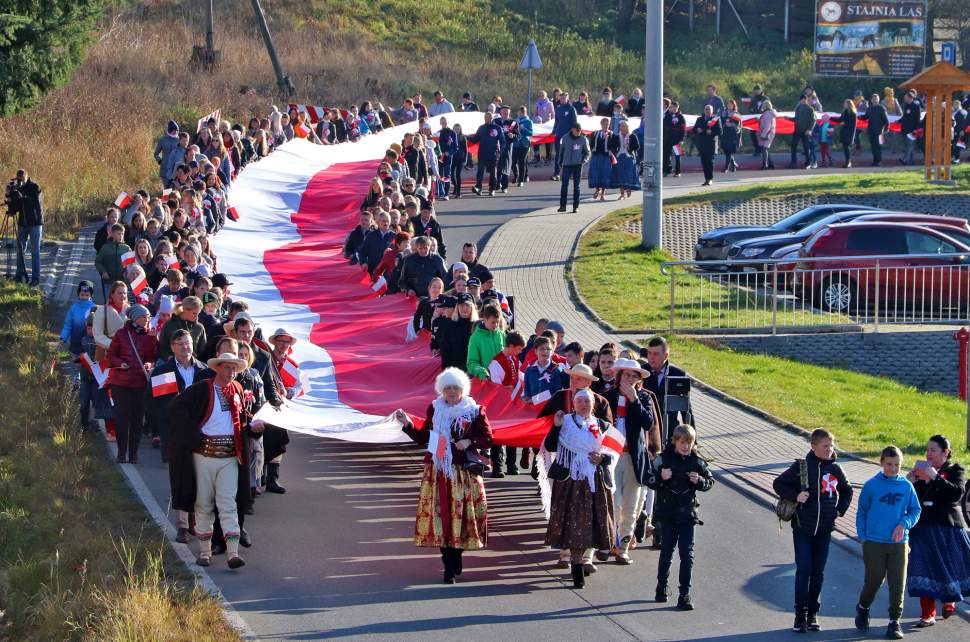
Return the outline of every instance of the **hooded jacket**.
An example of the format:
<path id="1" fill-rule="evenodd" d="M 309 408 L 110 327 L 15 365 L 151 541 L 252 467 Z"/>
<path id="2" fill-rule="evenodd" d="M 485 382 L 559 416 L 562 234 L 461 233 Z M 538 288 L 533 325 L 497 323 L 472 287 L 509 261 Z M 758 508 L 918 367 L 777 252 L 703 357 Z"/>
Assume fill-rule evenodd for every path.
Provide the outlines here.
<path id="1" fill-rule="evenodd" d="M 814 535 L 831 532 L 834 528 L 836 518 L 844 515 L 850 506 L 854 491 L 840 466 L 835 462 L 836 456 L 829 460 L 821 460 L 810 450 L 805 459 L 807 468 L 809 497 L 806 502 L 799 504 L 791 523 L 792 529 L 807 535 Z M 802 492 L 799 474 L 800 464 L 796 461 L 773 481 L 773 488 L 779 497 L 797 502 L 797 496 Z"/>
<path id="2" fill-rule="evenodd" d="M 466 362 L 466 371 L 470 377 L 477 377 L 486 381 L 490 378 L 489 365 L 494 358 L 505 346 L 505 334 L 500 330 L 488 330 L 480 324 L 473 332 L 469 341 Z"/>

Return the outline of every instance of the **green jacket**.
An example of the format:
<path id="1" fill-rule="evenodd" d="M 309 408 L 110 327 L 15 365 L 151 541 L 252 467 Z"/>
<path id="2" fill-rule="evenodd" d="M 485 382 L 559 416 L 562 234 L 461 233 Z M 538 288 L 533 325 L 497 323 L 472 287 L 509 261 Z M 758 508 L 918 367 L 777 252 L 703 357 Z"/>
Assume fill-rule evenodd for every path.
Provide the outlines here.
<path id="1" fill-rule="evenodd" d="M 466 369 L 469 376 L 489 380 L 489 365 L 496 355 L 505 348 L 505 335 L 501 330 L 490 331 L 479 325 L 471 335 L 469 342 Z"/>
<path id="2" fill-rule="evenodd" d="M 106 273 L 109 275 L 108 281 L 124 280 L 124 270 L 122 266 L 121 257 L 132 250 L 126 243 L 115 243 L 109 239 L 100 249 L 95 260 L 95 266 L 100 275 Z"/>

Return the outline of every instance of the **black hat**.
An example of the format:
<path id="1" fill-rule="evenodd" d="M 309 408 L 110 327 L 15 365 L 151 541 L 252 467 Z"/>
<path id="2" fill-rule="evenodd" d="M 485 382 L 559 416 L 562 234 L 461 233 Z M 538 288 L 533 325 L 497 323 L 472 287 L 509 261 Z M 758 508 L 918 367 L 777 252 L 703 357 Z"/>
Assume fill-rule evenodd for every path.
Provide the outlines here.
<path id="1" fill-rule="evenodd" d="M 94 285 L 92 281 L 88 280 L 83 280 L 78 283 L 75 293 L 79 295 L 83 290 L 93 295 L 94 291 Z"/>
<path id="2" fill-rule="evenodd" d="M 448 308 L 454 307 L 457 303 L 456 298 L 442 294 L 437 297 L 433 302 L 437 307 Z"/>
<path id="3" fill-rule="evenodd" d="M 472 277 L 467 280 L 467 286 L 472 287 L 480 287 L 481 285 L 481 280 L 476 277 Z"/>
<path id="4" fill-rule="evenodd" d="M 489 289 L 481 292 L 480 297 L 483 303 L 491 300 L 498 301 L 499 298 L 498 293 L 495 289 Z"/>
<path id="5" fill-rule="evenodd" d="M 456 304 L 467 303 L 474 303 L 474 300 L 472 296 L 466 293 L 462 293 L 455 296 Z"/>
<path id="6" fill-rule="evenodd" d="M 482 283 L 489 281 L 494 279 L 494 277 L 490 270 L 484 268 L 479 271 L 479 277 Z"/>
<path id="7" fill-rule="evenodd" d="M 430 210 L 429 211 L 434 209 L 431 203 L 428 199 L 418 195 L 418 199 L 420 204 L 420 211 Z"/>
<path id="8" fill-rule="evenodd" d="M 462 97 L 463 98 L 467 99 L 471 99 L 471 96 L 469 92 L 465 92 Z"/>
<path id="9" fill-rule="evenodd" d="M 215 273 L 211 278 L 212 283 L 213 287 L 224 288 L 233 284 L 229 281 L 227 276 L 223 273 Z"/>

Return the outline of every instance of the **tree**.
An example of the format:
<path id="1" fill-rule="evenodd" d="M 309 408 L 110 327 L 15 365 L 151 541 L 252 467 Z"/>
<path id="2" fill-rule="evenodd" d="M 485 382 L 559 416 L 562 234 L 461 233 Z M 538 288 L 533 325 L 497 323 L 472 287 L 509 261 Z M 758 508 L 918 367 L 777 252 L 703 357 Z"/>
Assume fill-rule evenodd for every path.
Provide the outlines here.
<path id="1" fill-rule="evenodd" d="M 107 0 L 0 0 L 0 118 L 30 107 L 43 95 L 66 82 L 74 69 L 83 59 Z"/>

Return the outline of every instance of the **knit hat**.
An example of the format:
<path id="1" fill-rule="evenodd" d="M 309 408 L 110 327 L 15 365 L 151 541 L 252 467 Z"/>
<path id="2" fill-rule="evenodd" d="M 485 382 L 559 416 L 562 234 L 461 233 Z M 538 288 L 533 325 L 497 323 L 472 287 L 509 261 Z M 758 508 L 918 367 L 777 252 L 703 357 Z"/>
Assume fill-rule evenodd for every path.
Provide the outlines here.
<path id="1" fill-rule="evenodd" d="M 75 293 L 79 295 L 83 291 L 93 294 L 94 290 L 94 284 L 89 280 L 83 280 L 78 283 Z"/>
<path id="2" fill-rule="evenodd" d="M 175 297 L 170 295 L 163 295 L 160 297 L 160 301 L 158 309 L 158 313 L 163 314 L 169 314 L 173 313 L 175 306 Z"/>
<path id="3" fill-rule="evenodd" d="M 210 277 L 210 269 L 206 263 L 202 263 L 197 266 L 196 273 L 199 277 Z"/>
<path id="4" fill-rule="evenodd" d="M 468 268 L 466 264 L 459 261 L 452 264 L 451 268 L 453 273 L 459 271 L 459 270 L 468 272 Z"/>
<path id="5" fill-rule="evenodd" d="M 481 269 L 479 272 L 479 277 L 482 283 L 495 279 L 493 275 L 488 269 Z"/>
<path id="6" fill-rule="evenodd" d="M 139 318 L 150 316 L 150 311 L 144 305 L 136 304 L 129 307 L 126 313 L 128 320 L 133 322 Z"/>
<path id="7" fill-rule="evenodd" d="M 179 126 L 175 120 L 169 120 L 167 126 L 167 132 L 171 134 L 179 132 Z"/>

